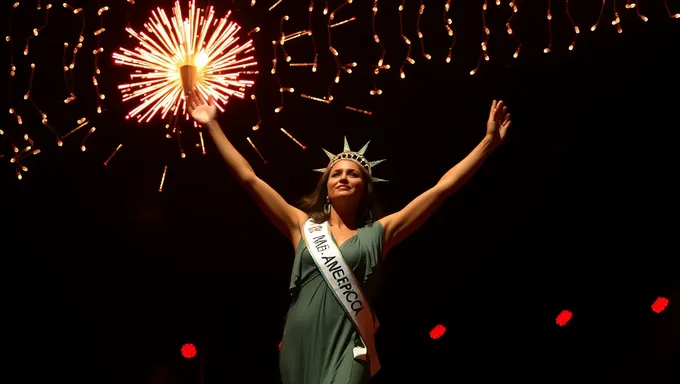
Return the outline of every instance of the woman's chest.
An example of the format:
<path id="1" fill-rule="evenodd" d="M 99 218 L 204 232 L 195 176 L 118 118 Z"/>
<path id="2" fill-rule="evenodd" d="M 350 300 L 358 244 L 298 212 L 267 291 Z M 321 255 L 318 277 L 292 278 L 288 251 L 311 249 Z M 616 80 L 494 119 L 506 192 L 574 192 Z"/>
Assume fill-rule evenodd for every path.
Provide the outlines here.
<path id="1" fill-rule="evenodd" d="M 339 248 L 341 256 L 349 267 L 356 273 L 358 269 L 361 269 L 364 263 L 363 258 L 364 253 L 359 240 L 357 236 L 355 235 L 346 240 Z M 312 256 L 307 248 L 305 247 L 300 255 L 301 259 L 301 264 L 304 275 L 318 271 L 317 266 Z"/>

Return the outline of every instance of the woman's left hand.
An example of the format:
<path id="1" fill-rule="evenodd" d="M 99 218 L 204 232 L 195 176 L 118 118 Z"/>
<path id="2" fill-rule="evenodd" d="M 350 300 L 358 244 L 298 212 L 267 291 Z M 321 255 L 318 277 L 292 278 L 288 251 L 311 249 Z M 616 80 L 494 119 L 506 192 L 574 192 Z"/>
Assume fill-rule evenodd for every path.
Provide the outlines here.
<path id="1" fill-rule="evenodd" d="M 507 131 L 511 124 L 511 117 L 507 110 L 507 108 L 502 100 L 500 101 L 493 100 L 490 110 L 487 125 L 487 136 L 496 146 L 501 144 L 504 141 Z"/>

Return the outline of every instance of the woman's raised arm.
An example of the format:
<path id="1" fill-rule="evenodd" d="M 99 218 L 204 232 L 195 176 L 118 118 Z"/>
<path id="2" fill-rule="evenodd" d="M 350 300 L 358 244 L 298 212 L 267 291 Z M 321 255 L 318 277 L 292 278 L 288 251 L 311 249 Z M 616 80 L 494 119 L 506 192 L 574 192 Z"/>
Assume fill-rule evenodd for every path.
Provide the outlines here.
<path id="1" fill-rule="evenodd" d="M 204 125 L 212 138 L 220 154 L 226 163 L 229 171 L 251 196 L 262 211 L 278 230 L 288 237 L 295 248 L 300 238 L 299 228 L 307 218 L 306 214 L 297 208 L 287 203 L 278 192 L 258 177 L 246 159 L 238 152 L 227 138 L 216 120 L 216 108 L 211 96 L 206 101 L 203 95 L 195 89 L 189 93 L 187 101 L 190 113 L 195 120 Z"/>

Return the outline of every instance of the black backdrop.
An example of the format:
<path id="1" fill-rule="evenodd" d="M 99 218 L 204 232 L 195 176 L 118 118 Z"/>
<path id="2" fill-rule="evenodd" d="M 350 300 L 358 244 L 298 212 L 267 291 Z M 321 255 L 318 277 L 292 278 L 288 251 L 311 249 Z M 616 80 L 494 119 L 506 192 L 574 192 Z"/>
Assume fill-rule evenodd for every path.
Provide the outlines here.
<path id="1" fill-rule="evenodd" d="M 583 31 L 573 52 L 565 50 L 572 36 L 560 2 L 553 12 L 553 53 L 543 54 L 548 37 L 544 2 L 524 1 L 512 27 L 523 42 L 521 56 L 513 62 L 514 41 L 503 32 L 508 7 L 491 4 L 487 19 L 494 32 L 488 46 L 492 57 L 471 77 L 479 52 L 480 2 L 455 2 L 454 25 L 459 29 L 452 64 L 443 63 L 450 42 L 437 15 L 422 27 L 433 60 L 422 59 L 414 27 L 419 2 L 409 0 L 403 17 L 417 64 L 406 66 L 406 79 L 397 76 L 406 49 L 399 36 L 397 5 L 381 5 L 378 25 L 392 69 L 377 78 L 384 95 L 371 97 L 368 70 L 357 70 L 334 87 L 335 103 L 327 105 L 286 94 L 284 114 L 270 113 L 278 104 L 277 84 L 269 72 L 279 16 L 291 15 L 286 33 L 306 27 L 306 5 L 285 1 L 271 13 L 261 1 L 251 9 L 246 1 L 235 1 L 235 17 L 248 30 L 259 24 L 264 30 L 254 37 L 260 69 L 257 90 L 264 121 L 261 131 L 250 131 L 257 118 L 251 102 L 233 100 L 220 120 L 226 132 L 261 177 L 292 202 L 313 187 L 317 174 L 309 170 L 326 164 L 321 147 L 338 152 L 345 134 L 354 149 L 370 140 L 368 159 L 388 158 L 374 173 L 391 181 L 376 188 L 385 212 L 394 212 L 431 185 L 480 141 L 491 99 L 502 98 L 510 106 L 514 123 L 506 143 L 488 160 L 478 174 L 409 239 L 393 250 L 381 271 L 374 304 L 383 324 L 377 340 L 383 366 L 377 382 L 421 382 L 478 381 L 492 377 L 607 382 L 631 377 L 648 382 L 667 382 L 678 332 L 670 323 L 674 307 L 677 197 L 675 157 L 680 21 L 669 18 L 661 1 L 644 3 L 648 24 L 618 3 L 625 32 L 614 31 L 609 1 L 598 32 L 589 32 L 601 5 L 574 4 L 572 13 Z M 77 19 L 55 5 L 50 23 L 23 58 L 23 39 L 40 20 L 32 2 L 25 2 L 13 15 L 14 53 L 18 72 L 11 95 L 43 153 L 26 163 L 32 168 L 19 182 L 9 161 L 13 117 L 6 114 L 1 161 L 3 288 L 6 350 L 10 353 L 10 371 L 28 377 L 39 375 L 76 382 L 198 382 L 202 360 L 205 383 L 239 381 L 244 374 L 255 382 L 278 382 L 277 350 L 287 306 L 292 250 L 227 173 L 209 139 L 205 158 L 191 145 L 181 160 L 175 142 L 165 141 L 163 123 L 141 125 L 123 120 L 130 106 L 122 103 L 114 85 L 125 81 L 126 69 L 113 66 L 109 55 L 101 60 L 105 113 L 95 116 L 87 64 L 76 82 L 83 95 L 76 105 L 64 106 L 61 68 L 62 40 L 77 37 Z M 333 39 L 342 56 L 361 65 L 377 61 L 379 53 L 370 36 L 370 2 L 355 1 L 338 18 L 359 17 Z M 37 73 L 32 96 L 50 115 L 50 123 L 63 134 L 83 115 L 90 115 L 99 130 L 88 139 L 88 151 L 80 152 L 77 138 L 58 148 L 23 99 L 30 61 L 47 70 Z M 137 30 L 153 5 L 169 7 L 171 2 L 138 2 L 133 6 L 121 0 L 110 5 L 103 42 L 108 55 L 119 45 L 132 46 L 122 28 L 128 23 Z M 323 96 L 335 73 L 323 37 L 317 37 L 321 68 L 317 74 L 280 65 L 281 82 L 301 92 Z M 308 39 L 286 44 L 295 62 L 311 58 Z M 200 359 L 183 360 L 178 352 L 183 342 L 196 343 Z M 649 308 L 658 295 L 672 300 L 668 310 L 657 316 Z M 565 307 L 575 314 L 567 327 L 557 327 L 554 318 Z M 95 4 L 84 2 L 90 34 L 97 26 Z M 449 329 L 439 341 L 429 340 L 428 331 L 439 322 Z M 265 166 L 244 140 L 251 136 L 269 162 Z M 278 130 L 283 126 L 309 148 L 304 152 Z M 342 109 L 345 104 L 373 111 L 372 117 Z M 101 165 L 119 143 L 125 144 L 107 168 Z M 323 35 L 322 4 L 318 1 L 315 22 Z M 157 191 L 164 164 L 169 166 L 163 193 Z M 426 12 L 440 13 L 441 2 L 427 2 Z M 219 15 L 229 7 L 227 2 L 216 5 Z M 95 43 L 88 33 L 86 47 Z"/>

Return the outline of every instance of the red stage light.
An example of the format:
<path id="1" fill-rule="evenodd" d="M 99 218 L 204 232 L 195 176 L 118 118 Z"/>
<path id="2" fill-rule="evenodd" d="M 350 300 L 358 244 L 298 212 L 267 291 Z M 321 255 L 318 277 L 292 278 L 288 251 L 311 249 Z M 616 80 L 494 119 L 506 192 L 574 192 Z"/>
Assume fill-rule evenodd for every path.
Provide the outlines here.
<path id="1" fill-rule="evenodd" d="M 654 302 L 651 307 L 653 311 L 657 313 L 661 313 L 667 306 L 669 302 L 670 301 L 666 298 L 662 297 L 658 297 Z"/>
<path id="2" fill-rule="evenodd" d="M 181 353 L 184 358 L 190 359 L 196 356 L 197 351 L 195 346 L 194 345 L 190 343 L 185 343 L 181 348 Z"/>
<path id="3" fill-rule="evenodd" d="M 446 329 L 443 325 L 439 324 L 438 323 L 429 333 L 430 337 L 434 340 L 438 339 L 442 336 L 443 336 L 446 331 Z"/>
<path id="4" fill-rule="evenodd" d="M 572 317 L 572 313 L 571 312 L 567 310 L 563 310 L 556 318 L 556 322 L 559 326 L 563 326 L 567 324 Z"/>

